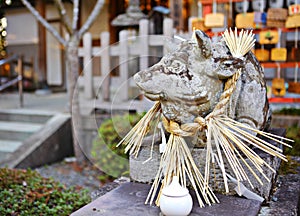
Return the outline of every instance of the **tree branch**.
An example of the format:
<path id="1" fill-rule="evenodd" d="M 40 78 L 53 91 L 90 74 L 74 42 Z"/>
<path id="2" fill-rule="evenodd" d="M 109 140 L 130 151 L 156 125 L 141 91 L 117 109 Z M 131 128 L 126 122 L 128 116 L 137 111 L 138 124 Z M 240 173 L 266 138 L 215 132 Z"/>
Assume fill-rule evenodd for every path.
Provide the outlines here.
<path id="1" fill-rule="evenodd" d="M 103 6 L 104 2 L 104 0 L 97 0 L 97 1 L 92 12 L 85 23 L 84 24 L 80 29 L 78 33 L 79 38 L 81 38 L 84 33 L 88 30 L 97 17 L 99 13 Z"/>
<path id="2" fill-rule="evenodd" d="M 72 29 L 73 31 L 77 30 L 77 26 L 79 14 L 79 0 L 74 0 L 73 3 L 73 18 Z"/>
<path id="3" fill-rule="evenodd" d="M 54 0 L 56 5 L 58 9 L 64 25 L 69 34 L 72 34 L 71 22 L 69 16 L 68 16 L 65 8 L 61 0 Z"/>
<path id="4" fill-rule="evenodd" d="M 22 2 L 33 15 L 52 35 L 62 44 L 63 44 L 65 47 L 67 43 L 66 42 L 57 31 L 54 27 L 47 22 L 39 13 L 28 1 L 29 0 L 21 0 Z"/>

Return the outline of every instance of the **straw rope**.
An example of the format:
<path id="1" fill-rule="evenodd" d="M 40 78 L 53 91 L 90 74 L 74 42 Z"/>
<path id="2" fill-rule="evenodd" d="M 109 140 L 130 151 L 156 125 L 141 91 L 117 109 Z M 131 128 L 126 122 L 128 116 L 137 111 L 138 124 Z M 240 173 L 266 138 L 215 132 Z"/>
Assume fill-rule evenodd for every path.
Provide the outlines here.
<path id="1" fill-rule="evenodd" d="M 174 121 L 168 119 L 164 117 L 162 119 L 163 125 L 167 132 L 172 133 L 176 135 L 184 137 L 191 136 L 195 135 L 197 132 L 207 128 L 207 122 L 211 117 L 219 115 L 224 114 L 226 106 L 230 100 L 231 95 L 235 89 L 237 81 L 240 76 L 241 72 L 240 68 L 233 76 L 226 81 L 223 93 L 222 93 L 219 101 L 212 112 L 204 118 L 200 116 L 196 117 L 193 123 L 186 123 L 181 125 Z"/>
<path id="2" fill-rule="evenodd" d="M 211 117 L 220 115 L 225 113 L 225 109 L 236 86 L 237 81 L 242 73 L 241 69 L 238 69 L 234 75 L 226 81 L 223 93 L 222 93 L 219 101 L 212 112 L 204 118 L 200 116 L 196 117 L 193 123 L 188 123 L 180 125 L 173 121 L 168 120 L 165 118 L 163 118 L 163 123 L 165 128 L 169 133 L 173 133 L 184 137 L 189 136 L 193 136 L 198 131 L 207 128 L 207 122 Z M 254 35 L 253 35 L 252 31 L 250 32 L 242 30 L 238 36 L 236 27 L 234 31 L 230 30 L 226 30 L 222 36 L 225 40 L 226 44 L 230 50 L 233 57 L 237 58 L 241 58 L 251 50 L 255 43 Z"/>
<path id="3" fill-rule="evenodd" d="M 170 137 L 161 158 L 159 169 L 147 197 L 146 202 L 151 204 L 155 201 L 158 206 L 162 189 L 170 183 L 173 176 L 178 176 L 182 185 L 186 188 L 186 177 L 188 177 L 195 191 L 200 207 L 204 207 L 204 202 L 209 205 L 219 202 L 209 185 L 210 163 L 214 164 L 214 158 L 219 162 L 223 177 L 226 191 L 228 192 L 228 186 L 222 151 L 229 163 L 233 171 L 238 182 L 246 180 L 252 185 L 244 169 L 243 164 L 247 167 L 261 185 L 263 183 L 256 173 L 257 170 L 268 181 L 270 181 L 263 172 L 263 166 L 267 166 L 270 170 L 275 171 L 250 148 L 244 142 L 250 143 L 254 146 L 272 155 L 280 158 L 286 160 L 285 156 L 281 154 L 281 150 L 256 136 L 246 131 L 249 130 L 282 144 L 289 146 L 281 140 L 292 141 L 291 140 L 261 131 L 238 122 L 226 116 L 225 111 L 230 98 L 236 87 L 237 82 L 242 72 L 242 69 L 238 69 L 233 76 L 226 81 L 223 92 L 220 97 L 219 101 L 211 113 L 204 118 L 200 116 L 196 117 L 193 123 L 180 124 L 162 116 L 162 122 L 166 131 L 170 133 Z M 150 122 L 162 115 L 160 113 L 161 109 L 160 102 L 157 102 L 147 113 L 144 117 L 127 135 L 119 144 L 127 145 L 125 151 L 132 155 L 137 156 L 140 150 L 143 138 L 149 130 Z M 255 41 L 253 33 L 241 31 L 238 36 L 236 28 L 234 33 L 230 28 L 230 31 L 226 30 L 223 36 L 228 47 L 233 57 L 238 58 L 242 58 L 253 46 Z M 183 137 L 195 135 L 199 131 L 203 131 L 204 129 L 207 134 L 207 145 L 205 171 L 204 176 L 201 174 L 194 161 L 190 151 Z M 247 163 L 243 156 L 244 155 L 251 161 Z M 254 166 L 256 170 L 252 169 L 250 163 Z M 212 150 L 214 146 L 216 153 Z M 215 144 L 211 141 L 214 140 Z"/>

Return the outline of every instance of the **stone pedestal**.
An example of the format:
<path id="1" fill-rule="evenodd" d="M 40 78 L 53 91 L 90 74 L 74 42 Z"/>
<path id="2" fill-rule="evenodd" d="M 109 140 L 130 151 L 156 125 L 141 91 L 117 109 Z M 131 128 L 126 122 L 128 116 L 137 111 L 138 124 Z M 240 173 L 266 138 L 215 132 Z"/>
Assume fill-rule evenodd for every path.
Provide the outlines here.
<path id="1" fill-rule="evenodd" d="M 91 203 L 85 206 L 72 214 L 71 216 L 96 216 L 100 215 L 111 216 L 121 215 L 140 216 L 148 216 L 161 215 L 158 207 L 144 204 L 151 185 L 130 182 L 129 183 L 125 183 L 112 191 L 100 197 Z M 224 216 L 238 216 L 243 215 L 252 216 L 256 216 L 260 209 L 261 203 L 254 200 L 249 200 L 232 196 L 217 195 L 220 201 L 220 204 L 215 204 L 204 208 L 200 208 L 197 202 L 194 201 L 192 212 L 191 212 L 190 216 L 200 215 L 205 216 L 217 215 Z M 191 193 L 193 200 L 197 199 L 192 192 Z"/>
<path id="2" fill-rule="evenodd" d="M 151 139 L 146 139 L 137 158 L 133 157 L 130 158 L 130 175 L 133 180 L 139 182 L 144 183 L 148 183 L 153 181 L 155 177 L 159 167 L 161 153 L 160 155 L 159 151 L 159 140 L 155 143 L 152 154 L 152 159 L 145 163 L 146 160 L 150 158 L 151 152 Z M 261 196 L 268 201 L 272 187 L 272 186 L 276 179 L 276 173 L 274 173 L 266 167 L 264 167 L 264 174 L 272 181 L 268 182 L 260 173 L 256 173 L 261 179 L 263 181 L 263 185 L 260 185 L 250 171 L 246 169 L 245 170 L 250 180 L 254 187 L 253 190 L 247 181 L 242 183 L 250 190 Z M 215 191 L 222 193 L 226 192 L 225 191 L 221 170 L 216 166 L 215 172 L 212 168 L 211 176 L 216 180 L 212 180 L 211 184 Z M 192 148 L 192 155 L 197 166 L 204 175 L 205 162 L 206 154 L 205 149 L 199 148 Z M 271 156 L 263 152 L 257 151 L 257 152 L 270 166 L 276 170 L 278 170 L 280 165 L 280 159 Z M 285 136 L 285 129 L 270 129 L 269 132 L 280 136 Z M 236 184 L 229 182 L 230 194 L 235 194 L 234 188 L 236 187 Z M 234 178 L 234 174 L 230 170 L 229 166 L 227 170 Z M 269 140 L 267 141 L 275 145 L 276 143 Z"/>

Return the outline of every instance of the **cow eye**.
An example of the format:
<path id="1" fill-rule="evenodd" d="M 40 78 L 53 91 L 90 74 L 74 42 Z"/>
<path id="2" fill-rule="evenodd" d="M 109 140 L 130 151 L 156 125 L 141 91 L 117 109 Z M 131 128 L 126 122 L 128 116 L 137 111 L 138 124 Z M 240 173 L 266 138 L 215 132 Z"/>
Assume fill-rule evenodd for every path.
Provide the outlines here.
<path id="1" fill-rule="evenodd" d="M 224 61 L 223 63 L 226 67 L 230 67 L 232 65 L 232 61 Z"/>

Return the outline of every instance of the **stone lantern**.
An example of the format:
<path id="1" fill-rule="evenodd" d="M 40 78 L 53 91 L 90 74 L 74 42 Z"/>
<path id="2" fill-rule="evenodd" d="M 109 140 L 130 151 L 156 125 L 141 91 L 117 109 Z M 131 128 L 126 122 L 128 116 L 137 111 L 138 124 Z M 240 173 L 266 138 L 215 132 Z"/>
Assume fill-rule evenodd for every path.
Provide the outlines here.
<path id="1" fill-rule="evenodd" d="M 124 27 L 137 26 L 139 25 L 139 20 L 146 18 L 148 17 L 140 10 L 139 4 L 140 6 L 140 1 L 138 0 L 130 0 L 128 8 L 126 9 L 126 13 L 118 15 L 115 19 L 112 20 L 111 25 L 114 26 Z"/>

